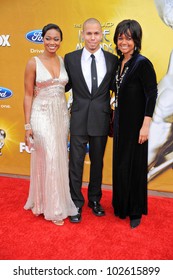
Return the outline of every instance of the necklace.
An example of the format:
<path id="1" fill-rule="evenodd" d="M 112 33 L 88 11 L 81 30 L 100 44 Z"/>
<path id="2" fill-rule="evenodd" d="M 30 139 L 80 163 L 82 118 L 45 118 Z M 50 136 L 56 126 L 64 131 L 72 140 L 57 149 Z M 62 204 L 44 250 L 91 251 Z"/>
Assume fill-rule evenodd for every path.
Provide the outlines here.
<path id="1" fill-rule="evenodd" d="M 130 67 L 126 66 L 125 65 L 123 73 L 121 75 L 119 74 L 120 70 L 120 66 L 118 66 L 118 68 L 116 72 L 116 78 L 115 76 L 116 84 L 116 90 L 115 103 L 115 107 L 118 107 L 118 100 L 119 90 L 122 83 L 124 77 L 126 73 L 129 68 Z"/>

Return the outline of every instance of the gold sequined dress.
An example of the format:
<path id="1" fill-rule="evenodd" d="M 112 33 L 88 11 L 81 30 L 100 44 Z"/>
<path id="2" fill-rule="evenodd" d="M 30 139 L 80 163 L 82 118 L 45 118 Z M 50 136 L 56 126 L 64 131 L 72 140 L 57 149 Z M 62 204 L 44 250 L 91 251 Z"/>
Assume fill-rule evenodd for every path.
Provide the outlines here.
<path id="1" fill-rule="evenodd" d="M 69 189 L 68 166 L 68 159 L 67 142 L 69 127 L 69 117 L 65 95 L 65 86 L 68 81 L 68 77 L 65 69 L 63 60 L 59 56 L 60 64 L 60 73 L 59 78 L 53 78 L 47 69 L 38 57 L 35 57 L 36 63 L 36 79 L 35 96 L 33 102 L 30 122 L 33 130 L 34 138 L 34 150 L 31 154 L 30 186 L 28 199 L 24 207 L 26 209 L 32 209 L 32 212 L 36 215 L 43 214 L 46 220 L 58 220 L 65 219 L 67 216 L 76 215 L 77 211 L 75 206 L 71 198 Z"/>

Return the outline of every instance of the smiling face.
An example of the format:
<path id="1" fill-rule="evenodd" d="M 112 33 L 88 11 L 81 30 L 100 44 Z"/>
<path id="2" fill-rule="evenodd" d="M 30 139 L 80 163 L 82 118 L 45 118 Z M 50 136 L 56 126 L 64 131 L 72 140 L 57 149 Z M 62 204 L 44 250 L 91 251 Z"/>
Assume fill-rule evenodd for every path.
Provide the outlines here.
<path id="1" fill-rule="evenodd" d="M 129 32 L 128 36 L 127 34 L 119 34 L 117 40 L 117 46 L 118 48 L 122 53 L 125 57 L 129 57 L 133 54 L 135 45 L 134 41 L 131 36 Z"/>
<path id="2" fill-rule="evenodd" d="M 50 53 L 54 53 L 59 49 L 61 41 L 61 36 L 60 32 L 55 29 L 52 29 L 48 30 L 45 34 L 45 35 L 43 39 L 44 46 L 46 51 L 48 51 Z"/>
<path id="3" fill-rule="evenodd" d="M 96 23 L 86 23 L 84 26 L 82 34 L 82 36 L 85 42 L 85 46 L 87 50 L 91 53 L 93 53 L 97 51 L 100 47 L 100 43 L 102 39 L 102 30 L 100 24 Z"/>

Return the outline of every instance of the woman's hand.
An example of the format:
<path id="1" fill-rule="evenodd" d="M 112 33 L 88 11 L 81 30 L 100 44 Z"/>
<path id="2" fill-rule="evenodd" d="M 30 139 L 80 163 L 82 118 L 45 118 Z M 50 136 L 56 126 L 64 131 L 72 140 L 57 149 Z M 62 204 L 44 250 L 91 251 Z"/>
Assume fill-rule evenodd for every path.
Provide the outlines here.
<path id="1" fill-rule="evenodd" d="M 143 144 L 144 142 L 148 140 L 149 131 L 149 127 L 145 126 L 142 126 L 142 128 L 140 130 L 138 142 L 139 144 Z"/>
<path id="2" fill-rule="evenodd" d="M 33 133 L 31 128 L 29 131 L 28 129 L 25 133 L 25 143 L 28 147 L 30 151 L 30 149 L 31 143 L 29 139 L 31 137 L 33 140 Z"/>
<path id="3" fill-rule="evenodd" d="M 141 144 L 142 144 L 148 140 L 149 132 L 150 125 L 151 119 L 151 117 L 146 116 L 144 119 L 143 124 L 140 130 L 139 135 L 138 143 Z"/>

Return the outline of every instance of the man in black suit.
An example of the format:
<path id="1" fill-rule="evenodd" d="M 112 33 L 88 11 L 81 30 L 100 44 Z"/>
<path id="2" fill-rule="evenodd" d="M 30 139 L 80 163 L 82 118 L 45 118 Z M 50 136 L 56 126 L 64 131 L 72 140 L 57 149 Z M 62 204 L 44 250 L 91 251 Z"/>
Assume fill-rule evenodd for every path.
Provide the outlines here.
<path id="1" fill-rule="evenodd" d="M 69 217 L 71 222 L 77 223 L 81 221 L 82 206 L 84 205 L 84 198 L 81 191 L 82 183 L 83 167 L 86 151 L 86 146 L 89 142 L 90 172 L 90 178 L 88 188 L 88 205 L 96 216 L 102 216 L 106 214 L 100 203 L 102 195 L 101 187 L 102 179 L 103 159 L 108 135 L 110 114 L 110 90 L 117 66 L 117 57 L 114 55 L 101 49 L 100 44 L 102 37 L 102 30 L 100 22 L 97 19 L 91 18 L 84 22 L 82 34 L 84 40 L 85 46 L 83 49 L 66 54 L 64 59 L 65 65 L 69 78 L 69 82 L 66 87 L 66 91 L 69 91 L 72 87 L 73 97 L 73 101 L 71 109 L 70 134 L 70 152 L 69 165 L 70 189 L 72 198 L 78 210 L 78 215 Z"/>

